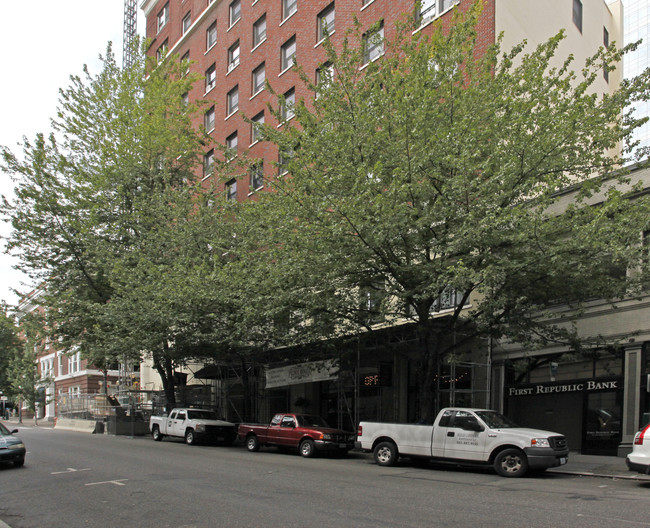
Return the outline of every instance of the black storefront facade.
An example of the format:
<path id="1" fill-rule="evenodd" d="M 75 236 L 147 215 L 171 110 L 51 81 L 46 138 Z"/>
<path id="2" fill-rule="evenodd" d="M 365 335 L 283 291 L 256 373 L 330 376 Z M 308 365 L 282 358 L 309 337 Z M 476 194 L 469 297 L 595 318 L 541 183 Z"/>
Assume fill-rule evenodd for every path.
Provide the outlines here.
<path id="1" fill-rule="evenodd" d="M 621 456 L 630 451 L 634 434 L 640 426 L 650 420 L 650 394 L 647 387 L 650 370 L 650 342 L 640 343 L 633 342 L 626 346 L 606 347 L 578 353 L 572 352 L 517 356 L 495 360 L 492 377 L 501 389 L 493 394 L 493 407 L 499 408 L 520 425 L 559 432 L 567 436 L 570 449 L 585 454 Z"/>

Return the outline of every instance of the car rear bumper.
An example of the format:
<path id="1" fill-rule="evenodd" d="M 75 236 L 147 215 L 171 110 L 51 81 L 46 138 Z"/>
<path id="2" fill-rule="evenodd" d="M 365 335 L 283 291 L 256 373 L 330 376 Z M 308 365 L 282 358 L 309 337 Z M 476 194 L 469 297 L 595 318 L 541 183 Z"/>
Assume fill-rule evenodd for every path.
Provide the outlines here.
<path id="1" fill-rule="evenodd" d="M 647 457 L 636 457 L 641 459 L 641 461 L 634 459 L 629 455 L 626 459 L 626 463 L 630 471 L 632 471 L 643 474 L 650 475 L 650 460 L 647 460 Z"/>

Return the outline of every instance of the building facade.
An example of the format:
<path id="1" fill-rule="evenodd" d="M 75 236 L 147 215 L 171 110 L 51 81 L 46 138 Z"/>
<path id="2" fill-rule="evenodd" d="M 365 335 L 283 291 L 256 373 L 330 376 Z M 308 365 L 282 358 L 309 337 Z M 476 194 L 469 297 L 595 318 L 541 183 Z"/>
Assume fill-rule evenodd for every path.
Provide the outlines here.
<path id="1" fill-rule="evenodd" d="M 80 351 L 62 349 L 49 339 L 45 338 L 33 342 L 39 381 L 37 388 L 39 396 L 36 408 L 36 418 L 54 421 L 59 414 L 59 410 L 75 407 L 78 401 L 85 399 L 86 395 L 115 392 L 119 387 L 119 372 L 117 368 L 105 372 L 98 369 L 81 357 Z M 45 310 L 40 301 L 43 291 L 39 289 L 27 296 L 18 306 L 19 317 L 32 313 L 44 314 Z"/>
<path id="2" fill-rule="evenodd" d="M 259 123 L 276 124 L 266 105 L 278 104 L 265 88 L 266 81 L 289 103 L 313 97 L 292 67 L 294 60 L 315 83 L 328 64 L 323 42 L 326 31 L 334 46 L 340 46 L 347 30 L 358 20 L 362 33 L 372 29 L 390 40 L 398 19 L 419 9 L 422 31 L 429 31 L 434 21 L 451 24 L 452 8 L 468 9 L 470 0 L 424 0 L 419 6 L 412 0 L 146 0 L 142 2 L 151 56 L 190 59 L 192 69 L 205 77 L 188 95 L 188 99 L 208 101 L 202 123 L 217 143 L 225 144 L 232 153 L 245 150 L 260 160 L 264 178 L 273 178 L 282 168 L 276 148 L 255 138 L 255 129 L 241 115 Z M 606 327 L 607 335 L 588 357 L 570 358 L 567 350 L 553 349 L 530 351 L 512 344 L 481 342 L 467 348 L 459 362 L 445 366 L 439 389 L 444 404 L 499 408 L 525 424 L 535 415 L 535 425 L 568 434 L 572 449 L 611 454 L 627 443 L 648 409 L 647 394 L 641 388 L 643 370 L 648 368 L 645 301 L 628 300 L 625 312 L 598 301 L 578 324 L 585 335 L 600 335 Z M 342 343 L 340 357 L 315 365 L 271 365 L 257 373 L 257 418 L 262 421 L 278 410 L 300 410 L 320 414 L 339 426 L 353 427 L 361 419 L 411 421 L 415 419 L 416 374 L 413 359 L 416 342 L 406 326 L 382 332 L 383 346 L 368 342 L 360 352 Z M 480 44 L 490 46 L 502 33 L 504 50 L 526 39 L 528 52 L 560 31 L 565 33 L 556 58 L 558 66 L 570 52 L 579 66 L 602 46 L 622 42 L 622 1 L 584 0 L 486 0 L 478 29 Z M 252 172 L 248 180 L 233 180 L 226 184 L 230 198 L 244 201 L 263 189 L 265 180 Z M 622 73 L 619 69 L 603 74 L 593 87 L 598 93 L 610 93 L 618 87 Z M 211 164 L 221 153 L 206 149 L 202 178 L 209 182 Z M 369 45 L 367 60 L 375 60 L 384 50 Z M 151 388 L 157 388 L 155 377 L 142 372 Z M 223 388 L 224 379 L 212 378 L 211 386 Z M 190 383 L 206 383 L 199 372 Z M 448 306 L 441 306 L 440 315 L 454 306 L 451 298 Z"/>

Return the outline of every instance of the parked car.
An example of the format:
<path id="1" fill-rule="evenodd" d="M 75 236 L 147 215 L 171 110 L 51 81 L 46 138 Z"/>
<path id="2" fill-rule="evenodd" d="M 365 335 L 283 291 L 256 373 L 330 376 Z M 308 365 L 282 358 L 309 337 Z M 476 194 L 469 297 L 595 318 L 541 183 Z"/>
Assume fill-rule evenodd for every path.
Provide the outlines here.
<path id="1" fill-rule="evenodd" d="M 541 471 L 567 463 L 569 451 L 565 437 L 559 433 L 519 427 L 504 416 L 493 410 L 460 408 L 447 408 L 440 411 L 433 425 L 418 425 L 369 422 L 361 422 L 358 427 L 358 447 L 365 451 L 373 452 L 376 463 L 382 466 L 394 466 L 401 456 L 417 460 L 432 460 L 457 464 L 491 465 L 499 475 L 507 477 L 520 477 L 531 471 Z"/>
<path id="2" fill-rule="evenodd" d="M 210 410 L 194 408 L 174 408 L 169 415 L 157 416 L 150 416 L 150 431 L 154 440 L 159 441 L 165 436 L 183 438 L 187 444 L 191 445 L 202 441 L 212 443 L 232 444 L 237 435 L 237 426 L 232 423 L 220 420 L 215 412 Z"/>
<path id="3" fill-rule="evenodd" d="M 626 462 L 629 470 L 632 471 L 644 474 L 650 474 L 650 424 L 649 424 L 636 433 L 633 444 L 633 450 L 626 458 Z"/>
<path id="4" fill-rule="evenodd" d="M 261 445 L 276 446 L 282 448 L 297 448 L 302 456 L 309 458 L 314 456 L 317 451 L 327 451 L 344 455 L 354 447 L 355 437 L 354 433 L 332 428 L 319 416 L 288 413 L 279 413 L 274 416 L 269 425 L 245 424 L 240 424 L 238 431 L 239 438 L 244 441 L 248 450 L 252 452 L 258 451 Z"/>
<path id="5" fill-rule="evenodd" d="M 17 428 L 11 431 L 0 422 L 0 462 L 12 462 L 15 466 L 19 467 L 24 465 L 26 451 L 24 443 L 17 437 L 12 435 L 18 432 Z"/>

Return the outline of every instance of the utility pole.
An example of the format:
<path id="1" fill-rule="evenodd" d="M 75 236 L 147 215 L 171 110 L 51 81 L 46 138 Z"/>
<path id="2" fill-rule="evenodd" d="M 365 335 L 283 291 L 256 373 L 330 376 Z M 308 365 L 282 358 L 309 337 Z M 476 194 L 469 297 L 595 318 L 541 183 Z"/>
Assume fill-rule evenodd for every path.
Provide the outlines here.
<path id="1" fill-rule="evenodd" d="M 137 32 L 137 7 L 136 0 L 124 0 L 124 15 L 123 38 L 123 59 L 122 66 L 124 70 L 132 66 L 133 62 L 133 44 L 136 38 Z"/>

